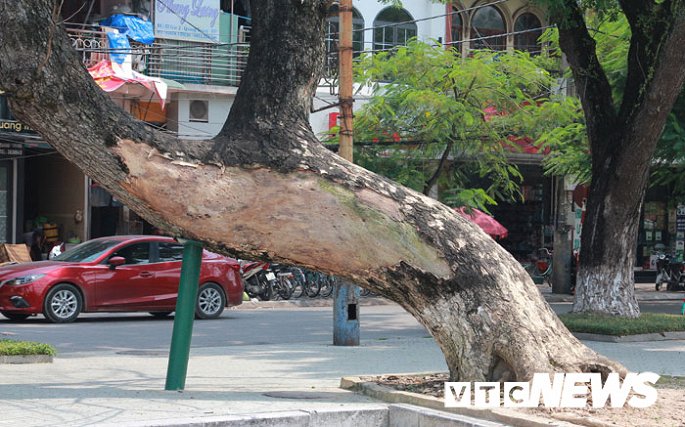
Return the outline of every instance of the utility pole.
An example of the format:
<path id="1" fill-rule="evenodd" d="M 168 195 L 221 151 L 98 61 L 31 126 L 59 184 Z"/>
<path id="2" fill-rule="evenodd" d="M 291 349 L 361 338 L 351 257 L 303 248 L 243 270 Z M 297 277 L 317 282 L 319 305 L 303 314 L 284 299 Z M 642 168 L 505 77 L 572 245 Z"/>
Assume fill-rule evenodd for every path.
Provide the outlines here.
<path id="1" fill-rule="evenodd" d="M 353 162 L 353 92 L 352 69 L 353 50 L 352 23 L 352 0 L 341 0 L 339 7 L 340 30 L 339 35 L 339 93 L 340 115 L 339 148 L 339 155 L 345 159 Z"/>
<path id="2" fill-rule="evenodd" d="M 572 209 L 573 205 L 572 190 L 574 186 L 570 181 L 569 177 L 555 177 L 556 187 L 556 193 L 553 197 L 557 198 L 557 214 L 555 220 L 553 264 L 552 283 L 552 292 L 556 294 L 569 294 L 571 286 L 571 276 L 573 244 L 571 232 L 575 219 Z"/>
<path id="3" fill-rule="evenodd" d="M 339 82 L 340 125 L 339 136 L 339 155 L 348 161 L 353 162 L 353 92 L 352 69 L 353 50 L 352 23 L 353 13 L 352 0 L 340 0 L 339 9 Z M 334 345 L 341 346 L 358 346 L 360 333 L 359 328 L 359 288 L 355 285 L 348 282 L 341 282 L 335 287 L 334 300 L 334 331 L 333 337 Z"/>

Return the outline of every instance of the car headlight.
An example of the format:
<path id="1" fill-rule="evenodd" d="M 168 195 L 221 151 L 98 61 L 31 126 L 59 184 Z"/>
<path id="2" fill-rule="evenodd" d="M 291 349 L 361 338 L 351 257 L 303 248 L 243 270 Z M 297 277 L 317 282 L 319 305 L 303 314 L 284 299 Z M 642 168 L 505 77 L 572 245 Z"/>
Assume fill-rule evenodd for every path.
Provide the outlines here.
<path id="1" fill-rule="evenodd" d="M 44 277 L 46 275 L 44 274 L 31 274 L 33 275 L 29 275 L 15 278 L 7 280 L 8 281 L 3 282 L 3 284 L 8 285 L 21 285 L 28 284 Z"/>

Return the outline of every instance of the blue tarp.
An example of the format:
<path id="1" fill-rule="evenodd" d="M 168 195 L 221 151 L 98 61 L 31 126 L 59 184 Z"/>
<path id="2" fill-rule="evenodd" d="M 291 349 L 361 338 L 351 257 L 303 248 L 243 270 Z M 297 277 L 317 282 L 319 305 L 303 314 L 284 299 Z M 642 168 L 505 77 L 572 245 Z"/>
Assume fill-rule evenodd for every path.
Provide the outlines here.
<path id="1" fill-rule="evenodd" d="M 127 55 L 130 55 L 131 49 L 128 38 L 125 34 L 121 34 L 112 32 L 108 32 L 107 35 L 109 44 L 110 52 L 110 56 L 111 60 L 117 63 L 122 64 L 125 60 Z"/>
<path id="2" fill-rule="evenodd" d="M 125 35 L 134 40 L 146 44 L 152 44 L 154 41 L 154 32 L 152 22 L 144 20 L 136 16 L 120 14 L 117 14 L 100 21 L 100 25 L 118 29 L 120 33 Z"/>

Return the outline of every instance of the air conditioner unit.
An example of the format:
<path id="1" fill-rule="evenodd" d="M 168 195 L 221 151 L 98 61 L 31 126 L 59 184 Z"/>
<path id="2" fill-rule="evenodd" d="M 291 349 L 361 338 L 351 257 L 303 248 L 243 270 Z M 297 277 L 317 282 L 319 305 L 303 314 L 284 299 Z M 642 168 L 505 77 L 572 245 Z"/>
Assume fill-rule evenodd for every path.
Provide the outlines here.
<path id="1" fill-rule="evenodd" d="M 204 100 L 193 100 L 190 102 L 189 113 L 189 121 L 194 122 L 201 122 L 208 123 L 208 101 Z"/>

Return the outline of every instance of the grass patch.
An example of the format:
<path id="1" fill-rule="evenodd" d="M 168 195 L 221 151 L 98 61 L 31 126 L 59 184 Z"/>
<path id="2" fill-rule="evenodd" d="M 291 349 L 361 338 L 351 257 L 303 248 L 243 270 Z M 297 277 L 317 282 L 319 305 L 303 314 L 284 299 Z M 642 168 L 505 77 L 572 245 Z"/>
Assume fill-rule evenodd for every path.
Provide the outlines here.
<path id="1" fill-rule="evenodd" d="M 656 384 L 657 388 L 685 389 L 685 377 L 662 375 Z"/>
<path id="2" fill-rule="evenodd" d="M 591 333 L 598 334 L 620 336 L 652 333 L 685 331 L 685 316 L 677 315 L 654 313 L 643 313 L 638 319 L 631 319 L 620 317 L 602 315 L 579 313 L 569 313 L 559 315 L 559 317 L 569 330 L 573 332 Z"/>
<path id="3" fill-rule="evenodd" d="M 3 339 L 0 339 L 0 356 L 13 356 L 36 355 L 48 355 L 52 356 L 56 355 L 56 350 L 52 345 L 41 343 L 26 341 L 19 341 Z"/>

